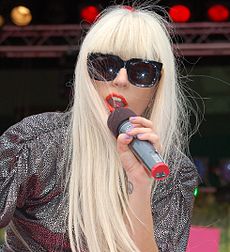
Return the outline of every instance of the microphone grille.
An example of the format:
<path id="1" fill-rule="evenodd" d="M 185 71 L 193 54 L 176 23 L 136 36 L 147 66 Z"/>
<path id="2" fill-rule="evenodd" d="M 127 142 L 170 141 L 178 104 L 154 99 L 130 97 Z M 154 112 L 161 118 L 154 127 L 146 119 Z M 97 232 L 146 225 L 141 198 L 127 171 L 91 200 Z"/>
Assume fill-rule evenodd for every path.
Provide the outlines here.
<path id="1" fill-rule="evenodd" d="M 129 120 L 129 117 L 134 116 L 136 116 L 136 114 L 131 110 L 130 109 L 121 107 L 114 110 L 109 116 L 107 122 L 107 124 L 109 128 L 115 137 L 117 137 L 119 134 L 119 127 L 124 121 Z"/>

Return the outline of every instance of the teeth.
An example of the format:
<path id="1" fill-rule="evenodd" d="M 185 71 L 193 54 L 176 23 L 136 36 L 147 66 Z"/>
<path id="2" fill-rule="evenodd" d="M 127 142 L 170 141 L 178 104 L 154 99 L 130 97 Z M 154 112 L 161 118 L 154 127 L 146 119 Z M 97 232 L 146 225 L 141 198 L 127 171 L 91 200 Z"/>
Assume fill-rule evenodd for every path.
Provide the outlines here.
<path id="1" fill-rule="evenodd" d="M 115 101 L 121 102 L 121 98 L 115 97 L 113 97 L 111 98 Z"/>

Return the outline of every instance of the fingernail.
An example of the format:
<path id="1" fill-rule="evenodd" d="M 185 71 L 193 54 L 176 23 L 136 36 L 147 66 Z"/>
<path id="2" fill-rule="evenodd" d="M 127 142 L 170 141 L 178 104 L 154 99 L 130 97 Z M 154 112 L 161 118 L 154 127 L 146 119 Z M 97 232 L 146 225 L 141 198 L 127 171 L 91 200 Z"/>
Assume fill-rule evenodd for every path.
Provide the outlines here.
<path id="1" fill-rule="evenodd" d="M 125 139 L 132 139 L 132 136 L 125 134 Z"/>
<path id="2" fill-rule="evenodd" d="M 137 117 L 133 116 L 129 118 L 130 121 L 134 121 L 136 118 Z"/>
<path id="3" fill-rule="evenodd" d="M 141 133 L 136 135 L 138 136 L 136 137 L 140 138 L 144 135 Z"/>

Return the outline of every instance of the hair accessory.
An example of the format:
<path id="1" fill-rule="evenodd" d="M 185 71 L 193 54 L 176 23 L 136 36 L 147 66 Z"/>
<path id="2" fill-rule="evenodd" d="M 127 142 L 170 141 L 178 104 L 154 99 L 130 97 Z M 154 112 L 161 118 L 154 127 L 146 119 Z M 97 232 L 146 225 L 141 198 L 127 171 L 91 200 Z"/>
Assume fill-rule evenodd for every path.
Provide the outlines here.
<path id="1" fill-rule="evenodd" d="M 135 8 L 131 6 L 125 5 L 124 4 L 123 8 L 128 10 L 132 12 L 136 11 L 135 10 Z"/>

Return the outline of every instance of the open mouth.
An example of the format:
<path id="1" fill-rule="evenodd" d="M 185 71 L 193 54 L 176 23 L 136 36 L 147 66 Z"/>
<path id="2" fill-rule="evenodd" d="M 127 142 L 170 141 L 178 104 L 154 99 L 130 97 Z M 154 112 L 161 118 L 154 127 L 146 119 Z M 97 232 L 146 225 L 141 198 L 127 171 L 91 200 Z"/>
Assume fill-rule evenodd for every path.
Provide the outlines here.
<path id="1" fill-rule="evenodd" d="M 122 96 L 115 93 L 112 93 L 107 96 L 105 100 L 106 100 L 106 103 L 110 111 L 111 112 L 117 108 L 123 107 L 127 107 L 128 105 L 128 104 L 125 98 Z"/>

